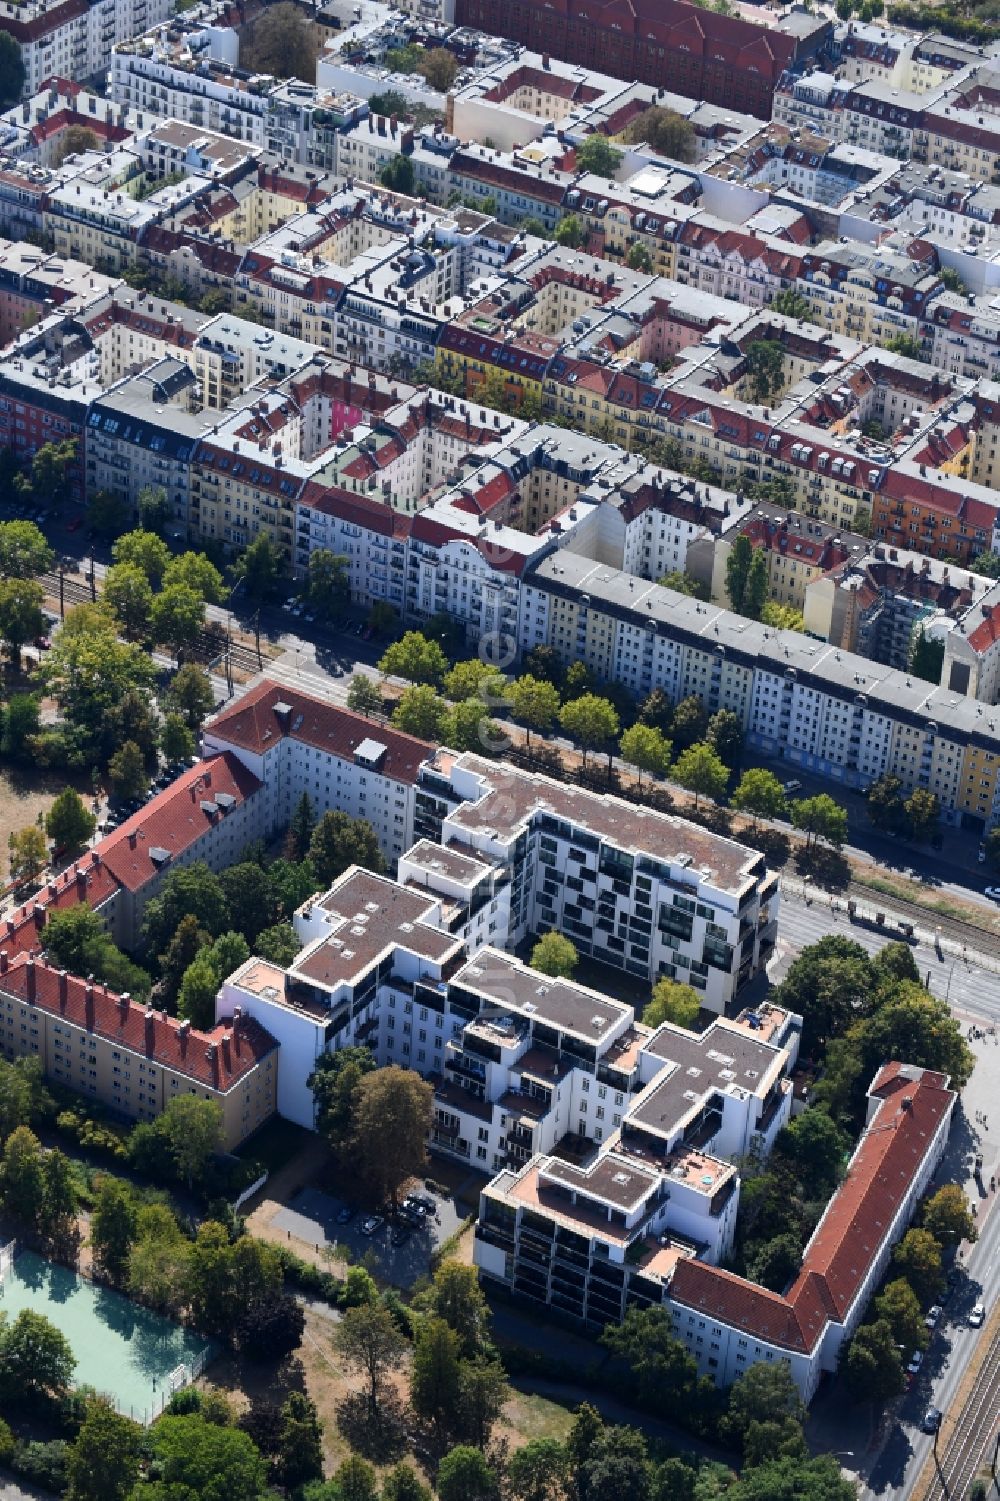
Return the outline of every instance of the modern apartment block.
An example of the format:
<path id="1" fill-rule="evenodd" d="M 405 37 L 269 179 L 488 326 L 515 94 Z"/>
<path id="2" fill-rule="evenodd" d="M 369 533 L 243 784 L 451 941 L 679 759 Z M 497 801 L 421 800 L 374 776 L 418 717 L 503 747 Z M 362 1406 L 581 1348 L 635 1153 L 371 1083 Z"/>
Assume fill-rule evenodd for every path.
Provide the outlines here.
<path id="1" fill-rule="evenodd" d="M 761 970 L 774 947 L 779 899 L 778 880 L 759 853 L 684 820 L 470 755 L 442 750 L 420 768 L 415 801 L 415 833 L 510 871 L 509 915 L 505 906 L 506 932 L 498 927 L 495 942 L 513 949 L 529 934 L 553 928 L 569 936 L 580 952 L 652 982 L 666 974 L 698 989 L 704 1008 L 720 1013 L 732 1005 L 742 988 Z"/>
<path id="2" fill-rule="evenodd" d="M 278 1074 L 278 1043 L 255 1022 L 237 1012 L 207 1033 L 103 986 L 56 969 L 27 952 L 9 959 L 6 949 L 0 948 L 0 1049 L 6 1058 L 36 1057 L 47 1077 L 120 1115 L 136 1121 L 153 1121 L 172 1100 L 189 1094 L 218 1103 L 222 1112 L 223 1145 L 231 1151 L 274 1114 Z"/>

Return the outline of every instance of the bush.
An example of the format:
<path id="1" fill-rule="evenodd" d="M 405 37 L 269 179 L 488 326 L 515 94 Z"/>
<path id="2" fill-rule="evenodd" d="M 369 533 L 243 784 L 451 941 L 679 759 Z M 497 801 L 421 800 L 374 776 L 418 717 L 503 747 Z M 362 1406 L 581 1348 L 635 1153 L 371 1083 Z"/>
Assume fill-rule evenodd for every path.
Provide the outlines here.
<path id="1" fill-rule="evenodd" d="M 10 1461 L 10 1466 L 14 1473 L 45 1490 L 62 1495 L 67 1487 L 67 1461 L 68 1445 L 63 1439 L 46 1442 L 17 1443 Z"/>
<path id="2" fill-rule="evenodd" d="M 316 1267 L 300 1258 L 288 1248 L 278 1245 L 273 1248 L 282 1266 L 286 1285 L 293 1286 L 318 1297 L 333 1307 L 339 1306 L 344 1283 L 331 1273 Z"/>
<path id="3" fill-rule="evenodd" d="M 8 1464 L 15 1449 L 15 1441 L 12 1431 L 4 1420 L 0 1417 L 0 1463 Z"/>

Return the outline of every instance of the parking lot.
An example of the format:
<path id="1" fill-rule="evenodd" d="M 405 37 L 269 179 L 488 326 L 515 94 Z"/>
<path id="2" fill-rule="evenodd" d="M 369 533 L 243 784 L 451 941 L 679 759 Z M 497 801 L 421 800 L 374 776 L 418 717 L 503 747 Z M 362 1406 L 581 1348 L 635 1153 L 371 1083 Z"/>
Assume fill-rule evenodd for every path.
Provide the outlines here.
<path id="1" fill-rule="evenodd" d="M 380 1215 L 376 1217 L 318 1189 L 307 1187 L 299 1191 L 288 1206 L 280 1208 L 270 1221 L 270 1228 L 321 1248 L 348 1247 L 352 1261 L 360 1261 L 369 1250 L 376 1259 L 376 1275 L 400 1288 L 409 1288 L 419 1277 L 428 1274 L 432 1253 L 460 1227 L 462 1219 L 453 1201 L 423 1187 L 418 1192 L 434 1208 L 416 1225 L 392 1222 Z M 369 1234 L 365 1232 L 372 1217 L 380 1222 Z M 342 1223 L 342 1217 L 350 1210 L 351 1219 Z"/>

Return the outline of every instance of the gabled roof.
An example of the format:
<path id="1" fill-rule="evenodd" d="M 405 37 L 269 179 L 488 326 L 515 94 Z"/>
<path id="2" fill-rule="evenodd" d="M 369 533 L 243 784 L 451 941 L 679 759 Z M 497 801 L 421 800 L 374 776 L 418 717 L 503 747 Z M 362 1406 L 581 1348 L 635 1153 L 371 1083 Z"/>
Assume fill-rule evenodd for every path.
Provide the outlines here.
<path id="1" fill-rule="evenodd" d="M 278 1042 L 253 1019 L 244 1016 L 203 1033 L 185 1026 L 178 1020 L 124 998 L 82 978 L 63 973 L 36 958 L 24 954 L 17 957 L 0 977 L 0 992 L 16 997 L 190 1078 L 204 1087 L 224 1092 L 235 1086 L 267 1055 L 277 1050 Z"/>
<path id="2" fill-rule="evenodd" d="M 378 767 L 378 774 L 400 782 L 414 784 L 421 765 L 435 748 L 428 743 L 346 709 L 266 679 L 206 725 L 204 733 L 208 738 L 260 756 L 286 737 L 311 745 L 351 763 L 363 741 L 375 738 L 387 750 Z"/>

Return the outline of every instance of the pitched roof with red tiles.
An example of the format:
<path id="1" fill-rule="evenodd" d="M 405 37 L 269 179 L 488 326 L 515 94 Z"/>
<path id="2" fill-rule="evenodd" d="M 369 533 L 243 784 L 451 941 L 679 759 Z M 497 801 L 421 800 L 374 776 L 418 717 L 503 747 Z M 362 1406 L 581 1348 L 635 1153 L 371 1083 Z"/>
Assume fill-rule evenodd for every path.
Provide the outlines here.
<path id="1" fill-rule="evenodd" d="M 386 754 L 378 766 L 379 774 L 400 782 L 415 784 L 419 768 L 435 748 L 427 742 L 384 725 L 375 723 L 359 714 L 266 679 L 204 727 L 207 737 L 261 755 L 287 736 L 351 762 L 360 743 L 374 740 L 386 747 Z M 287 705 L 291 712 L 280 717 L 275 711 L 277 704 Z"/>
<path id="2" fill-rule="evenodd" d="M 228 752 L 199 761 L 98 844 L 97 853 L 113 877 L 127 890 L 138 891 L 156 876 L 171 860 L 189 849 L 226 815 L 226 807 L 239 806 L 262 785 L 235 756 Z"/>
<path id="3" fill-rule="evenodd" d="M 948 1118 L 956 1097 L 941 1073 L 890 1063 L 881 1068 L 869 1093 L 881 1101 L 850 1163 L 846 1177 L 829 1204 L 805 1250 L 800 1274 L 783 1297 L 718 1268 L 695 1260 L 680 1262 L 673 1277 L 671 1299 L 783 1349 L 804 1353 L 814 1350 L 828 1322 L 844 1323 L 944 1120 Z"/>
<path id="4" fill-rule="evenodd" d="M 36 958 L 20 954 L 0 977 L 0 991 L 38 1007 L 191 1079 L 202 1086 L 224 1093 L 236 1085 L 260 1062 L 279 1047 L 277 1040 L 253 1019 L 244 1017 L 219 1025 L 207 1032 L 190 1029 L 177 1020 L 77 977 L 65 974 Z"/>
<path id="5" fill-rule="evenodd" d="M 27 903 L 10 911 L 0 923 L 0 951 L 6 952 L 9 957 L 28 952 L 40 943 L 40 936 L 49 912 L 69 910 L 83 900 L 96 911 L 120 890 L 120 884 L 95 849 L 89 856 L 74 863 L 55 876 Z"/>

